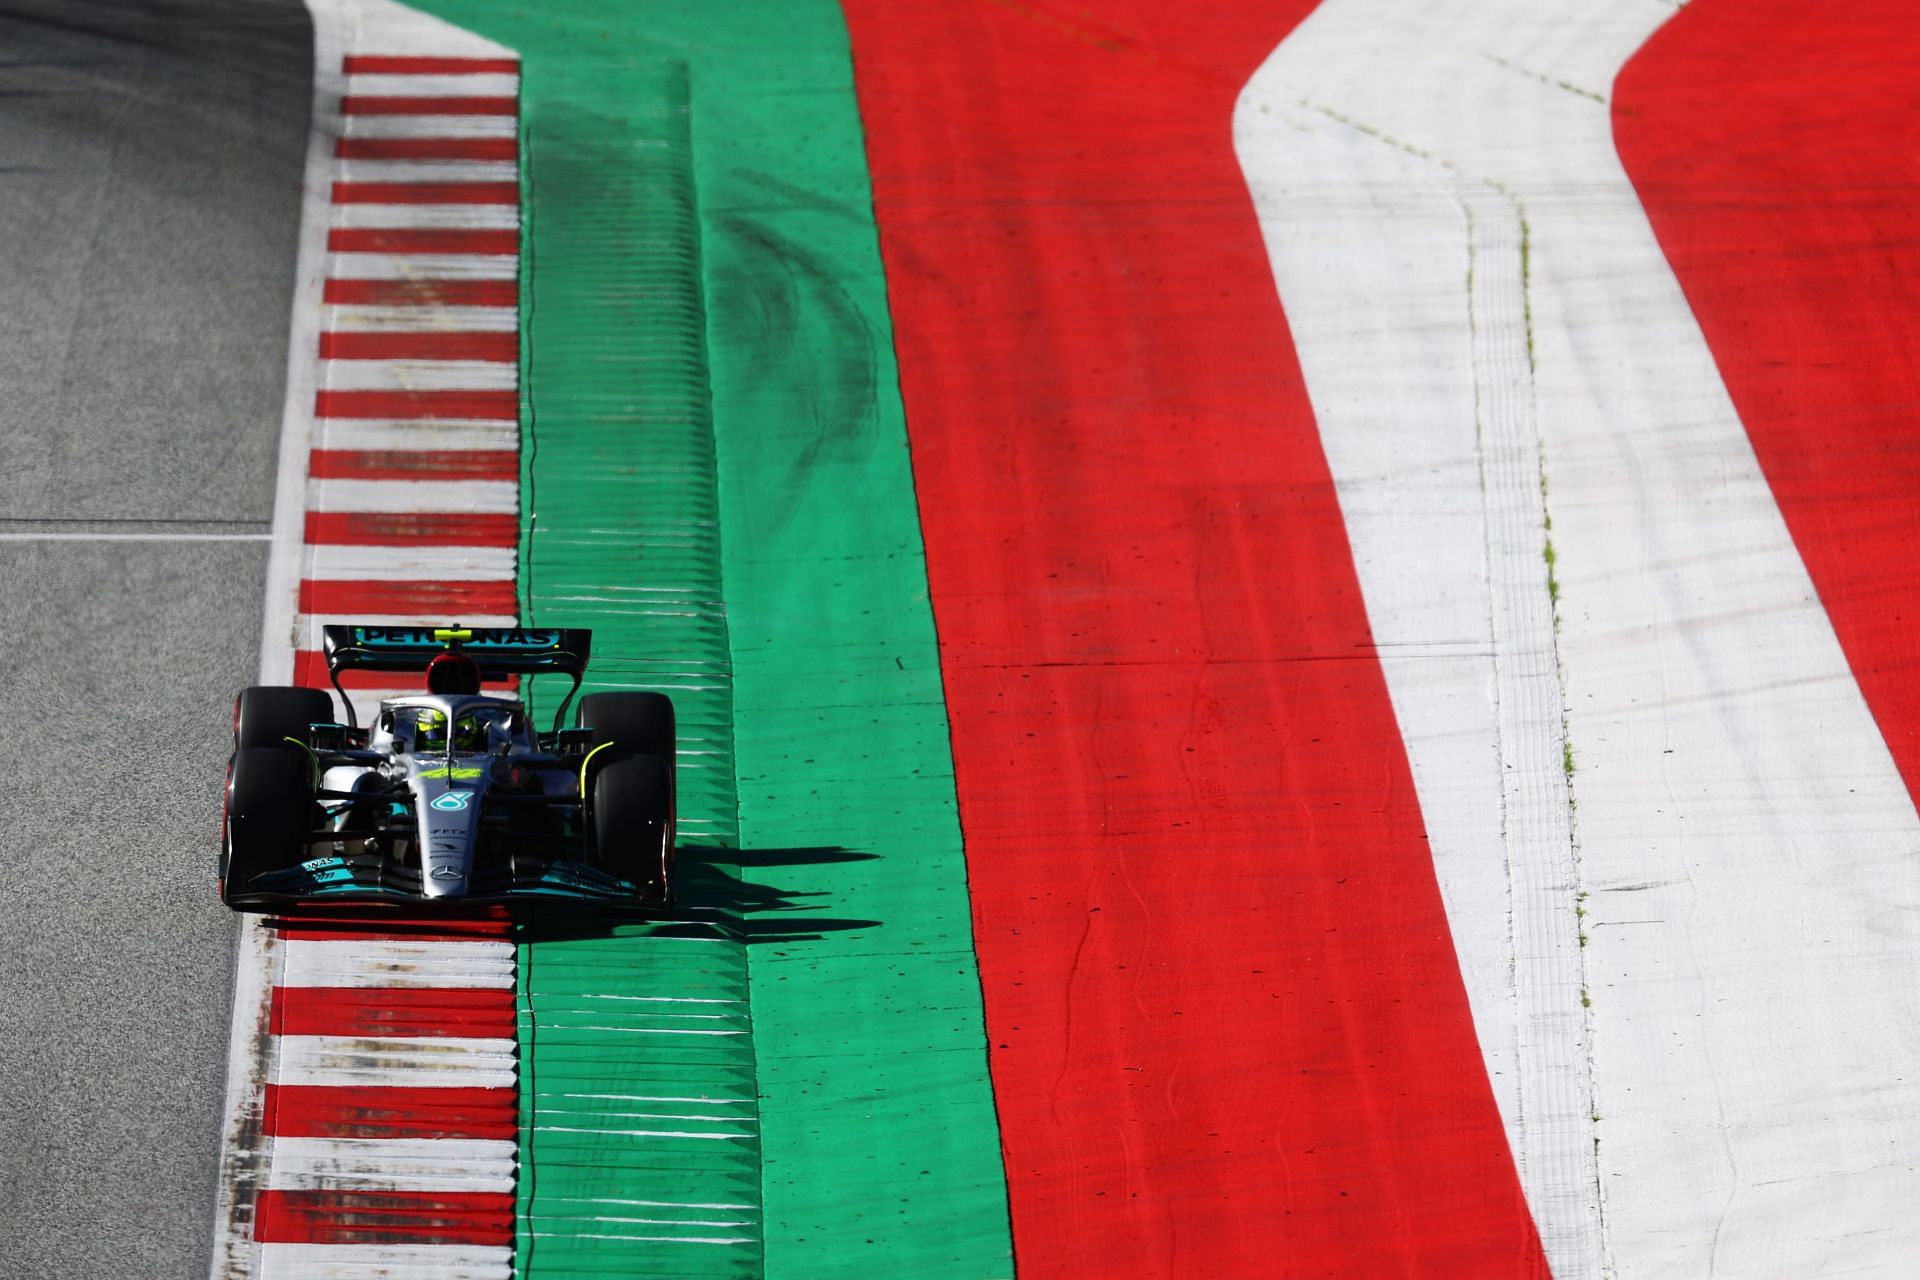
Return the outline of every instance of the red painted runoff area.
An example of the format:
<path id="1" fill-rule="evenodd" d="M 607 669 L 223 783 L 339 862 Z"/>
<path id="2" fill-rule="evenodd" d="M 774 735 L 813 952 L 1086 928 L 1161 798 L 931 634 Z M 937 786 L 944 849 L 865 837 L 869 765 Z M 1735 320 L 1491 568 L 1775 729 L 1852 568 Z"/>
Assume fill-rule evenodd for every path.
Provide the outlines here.
<path id="1" fill-rule="evenodd" d="M 1395 717 L 1375 654 L 1334 490 L 1231 138 L 1235 95 L 1311 3 L 1187 7 L 1145 3 L 983 5 L 851 0 L 846 4 L 889 285 L 939 633 L 1020 1273 L 1024 1276 L 1544 1276 L 1546 1269 L 1484 1071 Z"/>
<path id="2" fill-rule="evenodd" d="M 1850 666 L 1911 794 L 1920 791 L 1920 471 L 1920 365 L 1914 340 L 1920 297 L 1920 16 L 1909 0 L 1695 0 L 1643 47 L 1615 84 L 1614 126 L 1619 152 L 1696 316 Z"/>

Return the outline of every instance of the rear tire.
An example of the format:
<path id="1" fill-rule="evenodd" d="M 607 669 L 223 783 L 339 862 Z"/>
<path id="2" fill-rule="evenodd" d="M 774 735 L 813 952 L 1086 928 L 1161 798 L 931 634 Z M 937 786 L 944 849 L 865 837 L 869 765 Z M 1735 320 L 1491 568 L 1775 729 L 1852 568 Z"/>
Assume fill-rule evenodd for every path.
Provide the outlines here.
<path id="1" fill-rule="evenodd" d="M 593 729 L 597 743 L 613 743 L 615 752 L 624 756 L 659 756 L 671 768 L 675 760 L 676 726 L 673 704 L 666 695 L 652 692 L 619 692 L 587 695 L 580 702 L 575 721 L 579 727 Z"/>
<path id="2" fill-rule="evenodd" d="M 336 721 L 333 700 L 325 691 L 310 688 L 283 686 L 252 686 L 243 690 L 236 701 L 235 722 L 235 750 L 251 748 L 279 748 L 288 746 L 286 739 L 292 738 L 303 744 L 310 741 L 309 726 L 313 723 L 330 723 Z"/>
<path id="3" fill-rule="evenodd" d="M 230 769 L 220 873 L 224 896 L 229 900 L 261 873 L 295 866 L 305 858 L 314 802 L 310 758 L 302 748 L 286 745 L 278 747 L 245 747 L 236 752 Z"/>
<path id="4" fill-rule="evenodd" d="M 671 902 L 675 813 L 672 775 L 665 760 L 652 754 L 619 759 L 599 770 L 592 783 L 593 864 L 640 887 L 643 898 Z"/>

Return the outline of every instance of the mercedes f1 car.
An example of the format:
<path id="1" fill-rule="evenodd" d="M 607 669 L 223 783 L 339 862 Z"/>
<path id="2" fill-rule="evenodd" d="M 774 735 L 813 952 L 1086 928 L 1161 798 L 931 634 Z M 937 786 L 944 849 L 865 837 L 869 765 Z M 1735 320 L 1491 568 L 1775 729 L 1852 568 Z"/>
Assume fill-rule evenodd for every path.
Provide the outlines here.
<path id="1" fill-rule="evenodd" d="M 237 910 L 282 911 L 317 904 L 455 904 L 550 898 L 653 909 L 671 906 L 675 826 L 675 723 L 671 700 L 655 692 L 596 693 L 579 699 L 573 727 L 563 727 L 589 658 L 591 632 L 578 629 L 324 627 L 325 659 L 347 719 L 338 721 L 326 690 L 256 685 L 236 700 L 220 862 L 220 897 Z M 560 673 L 573 680 L 548 733 L 537 732 L 522 701 L 481 692 L 482 681 Z M 352 670 L 425 673 L 428 693 L 384 699 L 370 725 L 360 726 L 340 676 Z"/>

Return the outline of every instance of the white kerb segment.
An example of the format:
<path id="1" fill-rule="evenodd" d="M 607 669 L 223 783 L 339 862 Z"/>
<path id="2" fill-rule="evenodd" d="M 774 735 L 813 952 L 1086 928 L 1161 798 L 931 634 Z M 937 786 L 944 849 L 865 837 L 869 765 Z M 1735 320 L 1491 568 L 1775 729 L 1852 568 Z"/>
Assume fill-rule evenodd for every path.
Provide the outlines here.
<path id="1" fill-rule="evenodd" d="M 453 73 L 422 74 L 357 73 L 346 76 L 346 94 L 355 97 L 395 98 L 436 98 L 451 97 L 488 98 L 517 97 L 519 90 L 519 76 L 509 72 Z"/>
<path id="2" fill-rule="evenodd" d="M 515 230 L 520 226 L 518 206 L 501 204 L 402 204 L 351 203 L 333 206 L 331 224 L 337 228 L 360 229 L 426 229 Z"/>
<path id="3" fill-rule="evenodd" d="M 515 980 L 515 946 L 509 941 L 318 940 L 294 939 L 283 944 L 284 962 L 279 984 L 290 987 L 435 987 L 459 989 L 492 988 L 511 990 Z"/>
<path id="4" fill-rule="evenodd" d="M 268 1244 L 260 1248 L 259 1280 L 513 1280 L 513 1254 L 509 1247 L 472 1245 Z"/>
<path id="5" fill-rule="evenodd" d="M 275 1079 L 282 1085 L 361 1089 L 379 1087 L 414 1088 L 513 1089 L 516 1085 L 516 1041 L 502 1038 L 413 1037 L 359 1037 L 295 1035 L 278 1037 L 278 1065 Z"/>
<path id="6" fill-rule="evenodd" d="M 447 567 L 440 548 L 349 546 L 315 546 L 310 567 L 316 579 L 377 580 L 408 581 L 430 579 Z M 463 581 L 512 581 L 516 574 L 516 555 L 512 548 L 462 547 L 459 578 Z"/>
<path id="7" fill-rule="evenodd" d="M 489 1192 L 507 1194 L 514 1190 L 517 1145 L 513 1140 L 428 1138 L 332 1138 L 276 1137 L 269 1186 L 276 1190 L 309 1191 L 348 1185 L 364 1190 Z"/>
<path id="8" fill-rule="evenodd" d="M 518 167 L 515 161 L 485 161 L 445 159 L 369 160 L 352 159 L 340 162 L 336 171 L 338 180 L 357 183 L 513 183 L 518 181 Z"/>
<path id="9" fill-rule="evenodd" d="M 368 332 L 375 331 L 448 332 L 516 332 L 518 327 L 517 309 L 504 307 L 435 307 L 336 305 L 326 308 L 322 318 L 323 332 L 336 331 Z"/>
<path id="10" fill-rule="evenodd" d="M 518 256 L 502 254 L 395 254 L 338 252 L 330 255 L 330 272 L 336 278 L 358 280 L 513 280 L 518 277 Z"/>
<path id="11" fill-rule="evenodd" d="M 513 138 L 517 136 L 518 121 L 513 117 L 504 115 L 450 115 L 436 114 L 385 115 L 361 114 L 353 116 L 352 136 L 359 138 Z"/>
<path id="12" fill-rule="evenodd" d="M 513 391 L 517 385 L 517 368 L 511 361 L 374 359 L 335 359 L 326 361 L 323 385 L 330 391 Z"/>
<path id="13" fill-rule="evenodd" d="M 1920 1109 L 1920 1086 L 1897 1066 L 1920 1057 L 1920 973 L 1902 921 L 1920 907 L 1920 825 L 1841 655 L 1688 308 L 1614 154 L 1607 96 L 1619 67 L 1674 9 L 1651 0 L 1596 6 L 1561 0 L 1402 5 L 1386 0 L 1327 0 L 1277 51 L 1242 95 L 1235 131 L 1334 476 L 1414 772 L 1476 1018 L 1529 1199 L 1557 1277 L 1797 1277 L 1839 1273 L 1906 1275 L 1920 1250 L 1920 1176 L 1894 1145 Z M 1553 652 L 1563 673 L 1575 823 L 1554 818 L 1568 763 L 1545 697 Z M 1545 596 L 1548 510 L 1560 598 L 1557 638 Z M 1529 438 L 1539 440 L 1545 472 L 1525 466 Z"/>
<path id="14" fill-rule="evenodd" d="M 317 424 L 316 447 L 332 449 L 516 450 L 519 442 L 519 423 L 474 419 L 326 419 Z"/>
<path id="15" fill-rule="evenodd" d="M 513 514 L 518 511 L 518 485 L 510 481 L 339 480 L 327 479 L 309 481 L 310 498 L 316 509 L 332 512 L 435 512 Z"/>

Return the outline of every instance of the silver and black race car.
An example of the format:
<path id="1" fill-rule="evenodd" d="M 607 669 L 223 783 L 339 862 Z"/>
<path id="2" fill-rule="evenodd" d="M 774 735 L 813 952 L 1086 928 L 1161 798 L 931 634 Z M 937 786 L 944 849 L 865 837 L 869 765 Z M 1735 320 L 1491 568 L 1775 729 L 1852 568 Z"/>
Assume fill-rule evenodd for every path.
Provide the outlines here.
<path id="1" fill-rule="evenodd" d="M 597 693 L 580 699 L 573 728 L 562 728 L 585 671 L 592 636 L 586 629 L 324 627 L 328 672 L 347 714 L 341 723 L 326 690 L 256 685 L 236 700 L 220 863 L 220 897 L 236 910 L 285 911 L 306 904 L 418 904 L 443 905 L 545 898 L 662 909 L 672 903 L 675 824 L 675 725 L 672 701 L 656 692 Z M 371 725 L 359 726 L 340 676 L 352 670 L 426 673 L 428 692 L 385 699 Z M 568 675 L 573 682 L 547 733 L 537 733 L 522 701 L 481 692 L 483 682 L 544 673 Z"/>

